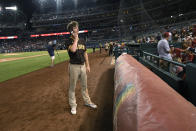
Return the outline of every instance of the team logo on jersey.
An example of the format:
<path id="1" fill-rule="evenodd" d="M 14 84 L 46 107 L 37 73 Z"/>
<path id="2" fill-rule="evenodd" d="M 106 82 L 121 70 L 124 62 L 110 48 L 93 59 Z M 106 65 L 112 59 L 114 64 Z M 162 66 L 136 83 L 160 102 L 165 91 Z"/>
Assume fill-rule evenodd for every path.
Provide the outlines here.
<path id="1" fill-rule="evenodd" d="M 85 50 L 85 46 L 81 44 L 79 44 L 78 47 L 78 49 L 82 49 Z"/>

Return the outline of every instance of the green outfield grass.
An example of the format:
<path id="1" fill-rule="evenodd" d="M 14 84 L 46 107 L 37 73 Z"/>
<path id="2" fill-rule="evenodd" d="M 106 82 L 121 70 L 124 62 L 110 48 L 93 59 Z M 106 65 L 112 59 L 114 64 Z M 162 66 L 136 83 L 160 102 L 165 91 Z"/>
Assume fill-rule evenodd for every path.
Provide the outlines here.
<path id="1" fill-rule="evenodd" d="M 10 53 L 15 55 L 5 54 L 0 54 L 0 59 L 7 58 L 12 58 L 25 57 L 39 55 L 47 54 L 47 52 L 45 51 L 42 51 L 38 52 L 28 52 L 14 53 Z"/>
<path id="2" fill-rule="evenodd" d="M 9 58 L 16 58 L 23 57 L 35 56 L 37 56 L 35 57 L 30 58 L 26 58 L 18 60 L 11 61 L 5 62 L 0 62 L 0 82 L 2 82 L 19 76 L 35 71 L 40 69 L 45 68 L 50 66 L 50 62 L 51 60 L 47 52 L 45 51 L 41 51 L 43 52 L 31 52 L 19 53 L 14 53 L 19 55 L 17 55 L 9 56 L 11 55 L 5 56 L 5 54 L 0 54 L 0 59 Z M 67 51 L 58 51 L 59 55 L 59 56 L 55 53 L 56 58 L 55 60 L 55 64 L 56 64 L 60 63 L 69 59 L 69 57 Z M 92 49 L 88 49 L 87 52 L 90 53 L 92 52 Z M 42 56 L 38 56 L 35 55 L 44 55 Z"/>

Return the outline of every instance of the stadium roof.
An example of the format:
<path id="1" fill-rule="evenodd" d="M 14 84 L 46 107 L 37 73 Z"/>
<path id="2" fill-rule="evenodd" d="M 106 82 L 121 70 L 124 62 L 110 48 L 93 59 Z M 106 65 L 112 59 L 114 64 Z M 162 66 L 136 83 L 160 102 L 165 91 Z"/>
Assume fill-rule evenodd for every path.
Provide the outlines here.
<path id="1" fill-rule="evenodd" d="M 72 11 L 77 10 L 95 8 L 97 8 L 95 11 L 99 11 L 98 7 L 102 7 L 106 5 L 111 5 L 116 4 L 118 5 L 120 9 L 125 8 L 136 5 L 136 4 L 141 6 L 140 7 L 131 9 L 128 10 L 131 17 L 133 13 L 138 13 L 139 18 L 147 15 L 141 15 L 141 11 L 143 8 L 147 14 L 153 18 L 154 14 L 158 15 L 158 17 L 164 14 L 167 16 L 171 16 L 170 15 L 174 16 L 179 14 L 183 14 L 195 10 L 194 4 L 194 0 L 189 0 L 189 2 L 184 0 L 174 0 L 176 1 L 170 0 L 13 0 L 1 0 L 0 3 L 0 9 L 1 7 L 0 16 L 0 27 L 1 29 L 1 24 L 7 24 L 11 23 L 14 24 L 24 22 L 28 23 L 34 14 L 47 14 L 54 13 L 58 14 Z M 6 12 L 5 7 L 11 7 L 16 5 L 17 9 L 18 10 L 11 10 L 7 11 Z M 161 8 L 159 12 L 157 9 L 156 12 L 152 11 L 156 8 Z M 151 3 L 145 5 L 144 3 Z M 175 2 L 176 4 L 170 5 Z M 162 7 L 156 7 L 158 6 L 156 5 L 160 6 Z M 130 19 L 134 19 L 136 18 L 132 18 Z M 14 17 L 9 17 L 12 16 Z"/>

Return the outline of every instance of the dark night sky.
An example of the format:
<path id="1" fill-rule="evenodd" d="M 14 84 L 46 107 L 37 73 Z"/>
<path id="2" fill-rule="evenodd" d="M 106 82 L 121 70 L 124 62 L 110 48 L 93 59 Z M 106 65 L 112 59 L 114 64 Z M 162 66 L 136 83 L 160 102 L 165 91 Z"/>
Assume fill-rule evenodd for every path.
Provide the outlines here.
<path id="1" fill-rule="evenodd" d="M 56 2 L 57 0 L 0 0 L 0 6 L 3 7 L 17 6 L 18 10 L 18 12 L 22 12 L 22 14 L 26 16 L 27 20 L 26 22 L 29 23 L 29 21 L 32 17 L 33 13 L 39 14 L 41 13 L 45 13 L 43 14 L 50 12 L 57 12 L 57 4 Z M 116 3 L 120 1 L 121 0 L 58 0 L 63 2 L 62 6 L 62 10 L 64 11 L 71 10 L 77 10 L 77 9 L 93 7 L 100 6 L 107 4 Z M 74 1 L 77 1 L 77 8 L 75 5 Z M 3 17 L 4 21 L 6 20 Z M 41 1 L 43 2 L 40 2 Z"/>
<path id="2" fill-rule="evenodd" d="M 56 0 L 0 0 L 0 6 L 8 6 L 17 5 L 18 9 L 24 13 L 27 17 L 29 20 L 34 12 L 39 13 L 42 11 L 45 11 L 47 14 L 47 10 L 49 9 L 55 12 L 56 12 L 57 8 L 57 4 L 55 2 Z M 63 8 L 62 6 L 63 10 L 65 10 L 78 9 L 91 7 L 100 6 L 105 4 L 118 3 L 133 3 L 137 1 L 141 1 L 142 2 L 147 1 L 149 0 L 58 0 L 60 1 L 64 1 Z M 187 0 L 187 2 L 183 0 L 184 4 L 184 8 L 194 8 L 195 10 L 195 7 L 192 7 L 195 0 Z M 40 1 L 44 2 L 45 1 L 46 5 L 42 5 L 41 7 Z M 74 8 L 74 2 L 75 1 L 77 1 L 77 7 Z M 163 0 L 159 0 L 162 1 L 164 1 Z M 168 0 L 165 0 L 166 1 Z"/>
<path id="3" fill-rule="evenodd" d="M 45 1 L 50 4 L 48 4 L 48 8 L 54 8 L 54 12 L 56 8 L 56 6 L 54 0 L 0 0 L 0 5 L 3 6 L 8 6 L 17 5 L 18 9 L 24 12 L 27 16 L 27 17 L 31 17 L 33 12 L 40 12 L 40 10 L 43 10 L 43 6 L 40 5 L 40 1 Z M 104 4 L 109 4 L 118 2 L 121 0 L 76 0 L 78 4 L 77 3 L 77 8 L 74 8 L 74 0 L 62 0 L 60 1 L 64 1 L 63 8 L 63 10 L 69 10 L 73 8 L 76 9 L 91 7 L 100 6 Z M 47 6 L 44 6 L 45 9 L 47 9 Z"/>
<path id="4" fill-rule="evenodd" d="M 30 18 L 32 16 L 32 12 L 33 13 L 35 8 L 36 8 L 34 4 L 33 5 L 32 0 L 1 0 L 0 3 L 0 5 L 5 7 L 8 6 L 15 6 L 15 5 L 19 8 L 17 9 L 21 11 L 28 17 L 26 18 Z"/>

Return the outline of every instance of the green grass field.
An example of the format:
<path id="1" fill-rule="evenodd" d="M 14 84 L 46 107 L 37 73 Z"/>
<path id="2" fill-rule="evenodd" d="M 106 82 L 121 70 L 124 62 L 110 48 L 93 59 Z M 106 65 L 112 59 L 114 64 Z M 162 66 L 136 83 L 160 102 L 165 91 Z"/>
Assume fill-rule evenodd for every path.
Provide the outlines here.
<path id="1" fill-rule="evenodd" d="M 38 52 L 28 52 L 16 53 L 12 53 L 17 55 L 4 54 L 0 54 L 0 59 L 7 58 L 13 58 L 26 57 L 38 55 L 48 54 L 47 53 L 46 51 L 42 51 Z"/>
<path id="2" fill-rule="evenodd" d="M 4 62 L 0 62 L 0 82 L 2 82 L 16 77 L 35 71 L 44 68 L 49 67 L 50 65 L 51 60 L 47 52 L 46 51 L 42 51 L 40 52 L 33 52 L 17 53 L 13 53 L 16 55 L 4 54 L 0 54 L 0 61 L 1 59 L 10 58 L 14 58 L 27 57 L 34 56 L 36 57 L 26 58 L 18 60 Z M 65 61 L 69 59 L 69 57 L 67 51 L 58 51 L 59 55 L 59 56 L 55 53 L 56 58 L 55 60 L 55 64 L 57 64 Z M 93 52 L 92 51 L 92 49 L 90 49 L 86 51 L 89 53 Z M 43 55 L 41 56 L 35 56 L 37 55 Z"/>

